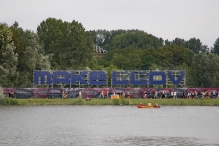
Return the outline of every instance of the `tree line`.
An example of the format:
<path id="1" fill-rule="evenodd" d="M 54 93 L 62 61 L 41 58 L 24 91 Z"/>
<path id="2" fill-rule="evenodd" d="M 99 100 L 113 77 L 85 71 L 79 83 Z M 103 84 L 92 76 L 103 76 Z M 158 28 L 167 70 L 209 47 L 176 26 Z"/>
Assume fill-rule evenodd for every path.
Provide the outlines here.
<path id="1" fill-rule="evenodd" d="M 74 20 L 71 22 L 62 21 L 61 19 L 49 18 L 40 23 L 37 28 L 37 32 L 26 30 L 19 26 L 18 22 L 14 22 L 14 24 L 9 25 L 4 22 L 0 23 L 0 86 L 7 87 L 33 87 L 33 70 L 84 70 L 88 69 L 95 70 L 106 70 L 109 72 L 112 70 L 186 70 L 186 81 L 187 87 L 219 87 L 219 39 L 218 37 L 211 48 L 204 44 L 197 38 L 192 38 L 188 40 L 177 38 L 171 41 L 162 39 L 140 30 L 114 30 L 110 31 L 106 30 L 94 30 L 86 31 L 82 24 Z M 105 53 L 98 58 L 94 57 L 95 44 L 107 50 L 107 53 Z"/>

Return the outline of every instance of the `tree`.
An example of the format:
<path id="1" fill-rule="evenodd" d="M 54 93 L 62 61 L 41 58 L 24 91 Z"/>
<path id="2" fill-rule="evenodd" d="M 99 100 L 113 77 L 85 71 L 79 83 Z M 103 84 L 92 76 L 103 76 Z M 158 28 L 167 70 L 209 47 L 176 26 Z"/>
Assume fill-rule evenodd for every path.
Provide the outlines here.
<path id="1" fill-rule="evenodd" d="M 196 53 L 200 53 L 198 52 L 202 51 L 202 47 L 201 49 L 202 44 L 200 40 L 201 39 L 192 38 L 186 43 L 186 47 L 190 49 Z"/>
<path id="2" fill-rule="evenodd" d="M 10 27 L 13 33 L 13 37 L 12 37 L 15 43 L 16 48 L 15 52 L 19 55 L 18 60 L 17 73 L 16 77 L 14 81 L 16 86 L 23 87 L 30 87 L 32 86 L 33 78 L 33 70 L 50 70 L 50 57 L 47 55 L 45 55 L 43 46 L 44 45 L 39 42 L 39 38 L 37 34 L 31 31 L 27 30 L 25 31 L 21 28 L 19 26 L 17 22 L 16 22 Z"/>
<path id="3" fill-rule="evenodd" d="M 215 54 L 209 54 L 203 53 L 205 54 L 195 54 L 193 59 L 192 64 L 190 71 L 190 75 L 192 80 L 193 78 L 192 83 L 190 80 L 189 85 L 191 87 L 218 87 L 219 81 L 219 56 Z"/>
<path id="4" fill-rule="evenodd" d="M 146 55 L 144 56 L 143 56 L 141 60 L 142 60 L 142 64 L 141 69 L 146 70 L 153 69 L 155 68 L 151 68 L 152 65 L 153 67 L 155 63 L 157 66 L 160 66 L 161 64 L 159 60 L 153 56 L 151 55 Z"/>
<path id="5" fill-rule="evenodd" d="M 128 31 L 120 29 L 118 30 L 114 30 L 110 31 L 104 30 L 96 30 L 96 31 L 94 30 L 89 32 L 92 34 L 93 42 L 97 45 L 103 48 L 108 50 L 107 45 L 111 44 L 112 41 L 114 37 L 118 35 L 124 34 Z"/>
<path id="6" fill-rule="evenodd" d="M 167 45 L 163 47 L 160 47 L 157 51 L 157 57 L 162 64 L 166 69 L 173 69 L 182 64 L 185 63 L 188 65 L 190 65 L 191 64 L 194 53 L 190 50 L 186 48 L 175 45 Z"/>
<path id="7" fill-rule="evenodd" d="M 85 31 L 85 29 L 82 25 L 82 24 L 74 20 L 70 23 L 55 19 L 56 18 L 49 18 L 42 22 L 41 22 L 37 29 L 37 34 L 39 35 L 40 41 L 44 43 L 45 47 L 45 50 L 46 54 L 50 54 L 53 56 L 52 59 L 52 68 L 55 69 L 79 69 L 88 66 L 90 62 L 93 62 L 93 58 L 94 44 L 90 33 Z"/>
<path id="8" fill-rule="evenodd" d="M 126 70 L 124 69 L 128 69 L 127 68 L 129 62 L 129 58 L 128 58 L 124 55 L 120 53 L 115 53 L 111 61 L 111 63 L 118 67 L 118 68 Z"/>
<path id="9" fill-rule="evenodd" d="M 161 46 L 163 45 L 163 40 L 156 37 L 150 34 L 147 34 L 146 32 L 135 30 L 131 30 L 133 31 L 128 31 L 127 33 L 115 36 L 112 40 L 111 44 L 107 45 L 107 49 L 109 50 L 114 49 L 122 49 L 130 47 L 137 48 L 146 49 L 150 47 L 152 47 L 156 49 Z"/>
<path id="10" fill-rule="evenodd" d="M 213 51 L 215 53 L 219 55 L 219 39 L 218 37 L 214 44 Z"/>
<path id="11" fill-rule="evenodd" d="M 185 47 L 186 41 L 184 39 L 176 38 L 174 39 L 176 40 L 172 40 L 174 41 L 171 43 L 176 45 Z"/>
<path id="12" fill-rule="evenodd" d="M 172 41 L 165 40 L 165 45 L 175 44 L 175 45 L 183 47 L 188 48 L 197 54 L 198 53 L 208 53 L 209 51 L 209 49 L 207 45 L 202 45 L 202 41 L 201 43 L 200 39 L 192 38 L 188 41 L 185 40 L 180 38 L 176 38 Z"/>
<path id="13" fill-rule="evenodd" d="M 123 49 L 129 47 L 131 47 L 145 49 L 150 46 L 151 46 L 157 49 L 158 47 L 163 45 L 163 40 L 162 38 L 158 38 L 154 36 L 143 31 L 137 30 L 126 30 L 118 29 L 120 30 L 116 30 L 108 31 L 104 30 L 90 31 L 92 35 L 94 41 L 96 45 L 100 46 L 105 49 L 109 51 L 110 50 L 119 49 Z"/>
<path id="14" fill-rule="evenodd" d="M 16 75 L 16 68 L 18 61 L 18 54 L 17 54 L 14 52 L 15 48 L 14 43 L 12 39 L 12 35 L 13 35 L 10 29 L 7 25 L 8 24 L 0 24 L 0 84 L 6 87 L 9 86 L 13 86 L 13 82 L 11 82 L 11 78 L 15 73 Z"/>

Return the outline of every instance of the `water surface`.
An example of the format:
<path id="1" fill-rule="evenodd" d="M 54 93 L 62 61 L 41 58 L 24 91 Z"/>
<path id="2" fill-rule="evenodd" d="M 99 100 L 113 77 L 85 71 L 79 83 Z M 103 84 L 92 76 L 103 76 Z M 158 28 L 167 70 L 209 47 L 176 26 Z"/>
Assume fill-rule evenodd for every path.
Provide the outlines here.
<path id="1" fill-rule="evenodd" d="M 0 106 L 0 145 L 21 145 L 42 146 L 78 145 L 84 146 L 91 145 L 101 145 L 110 146 L 114 145 L 118 146 L 143 145 L 189 145 L 219 145 L 219 107 L 201 106 L 163 106 L 159 109 L 139 109 L 134 106 L 61 106 Z"/>

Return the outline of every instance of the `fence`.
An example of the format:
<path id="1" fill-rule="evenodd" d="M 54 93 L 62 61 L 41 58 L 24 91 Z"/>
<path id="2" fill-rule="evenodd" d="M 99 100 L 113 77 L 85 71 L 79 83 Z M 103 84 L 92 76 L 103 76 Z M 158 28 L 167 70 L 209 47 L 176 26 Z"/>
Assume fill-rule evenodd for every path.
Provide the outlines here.
<path id="1" fill-rule="evenodd" d="M 81 92 L 83 98 L 89 97 L 90 98 L 99 98 L 102 91 L 105 97 L 109 97 L 114 94 L 125 95 L 130 95 L 130 98 L 138 98 L 143 97 L 143 94 L 145 93 L 148 95 L 145 97 L 149 98 L 153 97 L 153 93 L 157 91 L 159 97 L 161 92 L 165 92 L 167 96 L 168 99 L 172 96 L 170 95 L 172 91 L 176 91 L 177 96 L 178 98 L 182 98 L 183 96 L 183 92 L 186 91 L 190 93 L 196 91 L 197 91 L 199 97 L 201 97 L 201 93 L 204 92 L 211 93 L 212 98 L 214 92 L 216 97 L 217 95 L 218 97 L 219 89 L 219 88 L 3 88 L 4 95 L 9 98 L 9 94 L 13 92 L 14 94 L 13 96 L 16 98 L 46 98 L 50 97 L 50 95 L 54 96 L 54 98 L 62 98 L 62 95 L 64 91 L 66 93 L 68 98 L 76 98 L 78 97 L 78 93 Z"/>

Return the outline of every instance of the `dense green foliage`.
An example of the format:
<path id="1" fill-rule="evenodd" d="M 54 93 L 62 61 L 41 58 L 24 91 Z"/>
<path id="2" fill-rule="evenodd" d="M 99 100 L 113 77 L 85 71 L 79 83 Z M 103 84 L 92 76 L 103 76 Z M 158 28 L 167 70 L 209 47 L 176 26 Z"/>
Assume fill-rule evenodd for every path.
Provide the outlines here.
<path id="1" fill-rule="evenodd" d="M 5 24 L 0 24 L 0 83 L 1 83 L 0 85 L 4 85 L 8 84 L 9 86 L 13 86 L 13 79 L 16 75 L 17 66 L 18 62 L 18 55 L 19 54 L 15 53 L 15 46 L 13 40 L 13 34 L 10 28 Z"/>
<path id="2" fill-rule="evenodd" d="M 0 85 L 4 87 L 33 87 L 33 70 L 76 70 L 89 68 L 93 70 L 105 70 L 109 73 L 113 70 L 186 70 L 186 81 L 187 87 L 218 87 L 219 83 L 219 38 L 216 40 L 211 49 L 206 45 L 202 44 L 201 40 L 197 38 L 193 38 L 186 40 L 177 37 L 171 41 L 162 39 L 140 30 L 114 30 L 110 31 L 104 30 L 100 30 L 86 31 L 82 24 L 74 20 L 71 22 L 62 21 L 61 19 L 49 18 L 42 21 L 37 28 L 37 32 L 22 29 L 16 22 L 10 26 L 4 23 L 0 23 Z M 95 45 L 99 46 L 108 51 L 96 59 L 94 56 Z M 108 76 L 108 87 L 111 80 L 110 76 Z"/>
<path id="3" fill-rule="evenodd" d="M 4 99 L 0 99 L 0 105 L 18 105 L 18 100 L 17 99 L 7 98 L 2 98 Z"/>
<path id="4" fill-rule="evenodd" d="M 213 52 L 219 55 L 219 38 L 215 41 L 214 45 Z"/>
<path id="5" fill-rule="evenodd" d="M 82 24 L 78 23 L 77 21 L 73 21 L 70 23 L 59 20 L 53 18 L 49 18 L 45 21 L 41 22 L 37 29 L 37 33 L 40 39 L 40 40 L 44 45 L 46 54 L 51 54 L 52 56 L 52 69 L 57 69 L 61 70 L 66 69 L 82 69 L 83 67 L 87 67 L 92 61 L 93 63 L 93 56 L 92 54 L 94 49 L 94 45 L 91 37 L 89 33 L 85 31 L 85 28 L 83 28 Z"/>
<path id="6" fill-rule="evenodd" d="M 93 40 L 95 44 L 104 48 L 107 50 L 119 49 L 123 49 L 128 47 L 135 48 L 147 49 L 148 47 L 152 47 L 156 49 L 163 45 L 163 40 L 162 38 L 158 38 L 154 36 L 143 31 L 137 30 L 121 30 L 109 31 L 103 30 L 99 30 L 97 31 L 90 31 L 93 36 Z"/>

